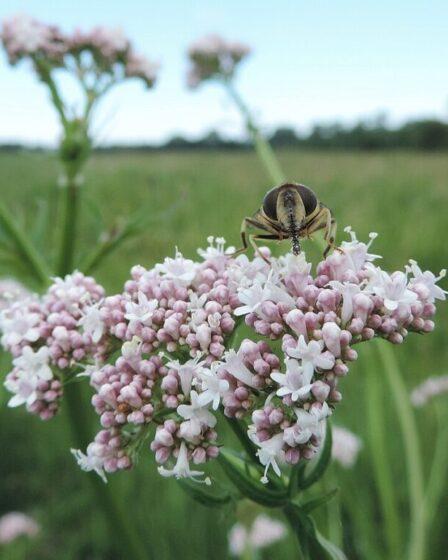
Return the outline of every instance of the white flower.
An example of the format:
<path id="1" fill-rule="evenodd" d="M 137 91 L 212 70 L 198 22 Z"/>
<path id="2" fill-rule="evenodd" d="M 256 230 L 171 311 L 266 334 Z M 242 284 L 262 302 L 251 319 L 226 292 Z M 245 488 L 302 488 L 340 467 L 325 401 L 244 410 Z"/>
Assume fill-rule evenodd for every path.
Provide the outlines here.
<path id="1" fill-rule="evenodd" d="M 103 321 L 101 317 L 101 313 L 99 309 L 99 302 L 84 309 L 82 316 L 78 321 L 78 325 L 81 326 L 86 334 L 91 336 L 93 343 L 98 343 L 104 333 L 105 326 Z"/>
<path id="2" fill-rule="evenodd" d="M 250 425 L 248 433 L 252 441 L 260 448 L 256 453 L 261 463 L 265 468 L 263 476 L 260 481 L 264 484 L 268 483 L 267 473 L 270 467 L 272 467 L 275 473 L 279 476 L 281 476 L 281 471 L 278 462 L 283 460 L 284 456 L 283 447 L 284 442 L 283 439 L 283 432 L 275 435 L 269 439 L 264 441 L 260 441 L 254 432 L 254 427 Z"/>
<path id="3" fill-rule="evenodd" d="M 104 446 L 96 442 L 93 442 L 88 445 L 85 455 L 80 449 L 72 449 L 70 450 L 82 470 L 88 472 L 92 471 L 96 472 L 105 483 L 107 483 L 107 479 L 104 470 L 104 458 L 102 454 Z"/>
<path id="4" fill-rule="evenodd" d="M 303 367 L 300 366 L 298 361 L 293 359 L 288 359 L 285 361 L 286 367 L 286 374 L 282 374 L 278 372 L 271 373 L 271 378 L 282 386 L 277 391 L 277 395 L 281 397 L 288 395 L 291 395 L 291 399 L 294 401 L 307 399 L 309 395 L 312 387 L 311 379 L 313 375 L 313 371 L 309 371 L 305 374 Z"/>
<path id="5" fill-rule="evenodd" d="M 217 421 L 215 416 L 202 404 L 196 391 L 192 390 L 190 394 L 190 398 L 191 404 L 189 405 L 183 404 L 178 406 L 177 413 L 183 418 L 190 421 L 192 427 L 199 428 L 193 431 L 200 433 L 202 426 L 213 427 L 215 426 Z"/>
<path id="6" fill-rule="evenodd" d="M 242 524 L 238 523 L 233 526 L 229 534 L 229 548 L 232 555 L 241 556 L 249 549 L 255 551 L 268 546 L 285 537 L 287 533 L 285 525 L 279 521 L 271 518 L 264 514 L 260 514 L 255 519 L 250 530 L 246 529 Z"/>
<path id="7" fill-rule="evenodd" d="M 297 420 L 296 424 L 284 430 L 283 436 L 284 440 L 289 446 L 294 447 L 297 445 L 307 443 L 313 435 L 320 437 L 322 436 L 322 422 L 327 416 L 331 415 L 331 410 L 326 403 L 323 403 L 322 408 L 314 407 L 309 411 L 299 408 L 294 409 Z"/>
<path id="8" fill-rule="evenodd" d="M 156 264 L 155 270 L 161 274 L 166 278 L 172 280 L 176 283 L 183 286 L 190 286 L 195 277 L 198 265 L 191 260 L 185 259 L 181 253 L 176 250 L 175 258 L 173 259 L 166 257 L 163 264 Z"/>
<path id="9" fill-rule="evenodd" d="M 7 347 L 19 344 L 24 341 L 31 342 L 36 342 L 40 336 L 38 327 L 40 320 L 40 314 L 27 311 L 25 302 L 18 302 L 7 309 L 0 314 L 0 329 L 3 334 L 1 341 L 3 346 Z"/>
<path id="10" fill-rule="evenodd" d="M 269 274 L 269 265 L 261 258 L 257 256 L 252 260 L 248 259 L 247 255 L 241 254 L 229 265 L 227 272 L 229 278 L 232 284 L 237 288 L 247 288 L 256 283 L 262 284 L 266 281 Z"/>
<path id="11" fill-rule="evenodd" d="M 177 371 L 180 380 L 182 391 L 187 397 L 190 393 L 193 380 L 204 369 L 203 365 L 200 361 L 202 354 L 198 353 L 194 359 L 191 359 L 182 364 L 178 360 L 174 360 L 167 362 L 166 366 Z"/>
<path id="12" fill-rule="evenodd" d="M 28 53 L 33 53 L 45 46 L 49 36 L 49 28 L 29 16 L 25 14 L 19 14 L 12 17 L 4 22 L 4 29 L 8 28 L 9 34 L 12 35 L 11 42 L 11 48 Z"/>
<path id="13" fill-rule="evenodd" d="M 19 370 L 31 378 L 35 378 L 48 381 L 53 378 L 52 370 L 48 364 L 50 356 L 48 347 L 44 346 L 35 352 L 28 345 L 22 349 L 21 355 L 13 360 L 13 365 Z"/>
<path id="14" fill-rule="evenodd" d="M 34 519 L 24 513 L 12 511 L 1 516 L 0 519 L 0 545 L 6 545 L 12 542 L 21 536 L 34 537 L 39 533 L 40 528 Z"/>
<path id="15" fill-rule="evenodd" d="M 298 255 L 294 255 L 291 251 L 285 255 L 280 256 L 277 261 L 279 265 L 279 272 L 282 277 L 288 276 L 294 274 L 307 275 L 310 273 L 312 264 L 306 261 L 306 257 L 304 252 L 302 252 Z"/>
<path id="16" fill-rule="evenodd" d="M 223 359 L 223 365 L 226 371 L 231 375 L 240 381 L 249 386 L 253 388 L 257 388 L 253 380 L 254 375 L 245 365 L 243 361 L 233 349 L 231 349 L 224 354 Z"/>
<path id="17" fill-rule="evenodd" d="M 243 305 L 239 307 L 234 310 L 234 314 L 237 316 L 247 315 L 246 314 L 258 312 L 262 304 L 265 300 L 265 293 L 264 289 L 262 285 L 258 283 L 254 283 L 251 287 L 240 289 L 238 291 L 238 296 L 240 301 Z"/>
<path id="18" fill-rule="evenodd" d="M 222 237 L 207 236 L 207 241 L 210 245 L 205 249 L 198 248 L 197 253 L 205 260 L 221 260 L 221 259 L 225 260 L 227 256 L 232 255 L 236 250 L 234 246 L 230 246 L 225 249 L 226 240 Z"/>
<path id="19" fill-rule="evenodd" d="M 30 377 L 24 372 L 20 371 L 5 380 L 4 384 L 5 388 L 14 395 L 8 402 L 8 407 L 13 408 L 25 404 L 28 406 L 32 405 L 36 400 L 38 395 L 37 392 L 37 386 L 39 379 L 36 377 Z"/>
<path id="20" fill-rule="evenodd" d="M 125 304 L 126 313 L 125 317 L 130 323 L 130 327 L 141 324 L 149 327 L 152 323 L 152 319 L 154 312 L 158 306 L 158 299 L 153 299 L 149 300 L 143 292 L 139 291 L 138 294 L 138 304 L 130 301 Z"/>
<path id="21" fill-rule="evenodd" d="M 359 285 L 352 283 L 348 282 L 330 281 L 329 284 L 331 287 L 337 290 L 341 293 L 343 299 L 343 303 L 341 313 L 341 318 L 344 325 L 352 318 L 353 314 L 353 299 L 355 295 L 361 292 Z"/>
<path id="22" fill-rule="evenodd" d="M 356 435 L 345 428 L 334 426 L 332 430 L 332 436 L 333 440 L 332 447 L 332 458 L 341 464 L 345 468 L 350 468 L 354 466 L 358 455 L 362 447 L 362 440 Z"/>
<path id="23" fill-rule="evenodd" d="M 171 469 L 166 469 L 165 467 L 161 466 L 158 467 L 158 472 L 164 477 L 171 477 L 173 476 L 177 479 L 185 478 L 189 478 L 198 482 L 204 482 L 205 484 L 210 485 L 211 483 L 209 477 L 202 481 L 197 480 L 197 478 L 195 477 L 204 476 L 204 472 L 198 471 L 190 470 L 188 458 L 188 454 L 186 445 L 183 441 L 180 447 L 179 452 L 175 466 Z"/>
<path id="24" fill-rule="evenodd" d="M 416 302 L 418 298 L 416 293 L 408 289 L 407 275 L 399 270 L 390 275 L 378 267 L 369 264 L 366 265 L 369 275 L 369 281 L 366 290 L 371 292 L 383 298 L 385 308 L 389 311 L 393 311 L 397 309 L 401 306 L 409 306 Z"/>
<path id="25" fill-rule="evenodd" d="M 306 379 L 311 378 L 314 371 L 317 368 L 324 370 L 330 370 L 334 365 L 335 357 L 328 352 L 323 352 L 324 345 L 323 341 L 312 340 L 307 344 L 303 335 L 300 335 L 296 347 L 288 347 L 286 351 L 289 356 L 301 360 L 301 364 L 303 368 L 303 373 Z"/>
<path id="26" fill-rule="evenodd" d="M 220 379 L 217 372 L 221 366 L 221 362 L 214 362 L 210 367 L 210 369 L 203 368 L 199 373 L 199 377 L 201 384 L 202 391 L 199 395 L 199 403 L 205 406 L 211 403 L 214 410 L 218 409 L 221 398 L 229 391 L 229 385 L 228 380 Z"/>
<path id="27" fill-rule="evenodd" d="M 122 345 L 121 352 L 122 356 L 128 361 L 132 363 L 132 362 L 140 360 L 141 356 L 140 351 L 143 343 L 141 339 L 134 335 L 131 341 L 127 341 Z"/>
<path id="28" fill-rule="evenodd" d="M 370 240 L 368 244 L 358 241 L 355 232 L 353 232 L 350 226 L 343 229 L 346 232 L 350 234 L 351 242 L 343 241 L 341 245 L 342 252 L 341 256 L 346 262 L 347 267 L 356 272 L 358 272 L 362 269 L 366 262 L 370 262 L 379 258 L 381 258 L 379 255 L 369 254 L 368 251 L 373 241 L 379 234 L 372 232 L 369 235 Z"/>
<path id="29" fill-rule="evenodd" d="M 437 282 L 446 276 L 446 270 L 441 270 L 437 278 L 432 272 L 428 271 L 423 272 L 414 260 L 409 260 L 410 266 L 406 267 L 407 272 L 410 272 L 414 275 L 410 282 L 410 286 L 424 285 L 428 293 L 427 300 L 432 304 L 436 299 L 445 300 L 447 291 L 436 285 Z"/>
<path id="30" fill-rule="evenodd" d="M 203 294 L 200 296 L 195 292 L 193 290 L 189 290 L 189 294 L 188 311 L 194 313 L 195 311 L 202 310 L 207 300 L 207 294 Z"/>
<path id="31" fill-rule="evenodd" d="M 411 394 L 411 401 L 414 406 L 419 407 L 423 406 L 432 398 L 440 394 L 447 393 L 448 391 L 448 375 L 444 375 L 440 376 L 434 376 L 427 379 L 413 390 Z"/>

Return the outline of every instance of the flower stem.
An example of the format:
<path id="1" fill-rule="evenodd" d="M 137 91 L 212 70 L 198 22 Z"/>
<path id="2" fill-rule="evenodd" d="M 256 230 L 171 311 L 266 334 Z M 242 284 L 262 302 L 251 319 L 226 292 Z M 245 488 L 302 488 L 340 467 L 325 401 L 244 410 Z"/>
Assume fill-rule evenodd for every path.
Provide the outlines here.
<path id="1" fill-rule="evenodd" d="M 410 560 L 423 560 L 425 547 L 424 499 L 424 480 L 420 446 L 416 421 L 405 384 L 396 359 L 392 350 L 387 344 L 383 343 L 377 349 L 388 380 L 395 406 L 403 438 L 406 463 L 407 468 L 410 503 L 409 559 Z"/>
<path id="2" fill-rule="evenodd" d="M 438 427 L 435 450 L 434 454 L 426 492 L 424 507 L 424 520 L 426 527 L 430 527 L 436 514 L 439 501 L 443 494 L 447 476 L 448 464 L 448 415 L 444 407 L 435 406 L 436 410 Z"/>
<path id="3" fill-rule="evenodd" d="M 112 537 L 116 540 L 116 546 L 122 549 L 123 558 L 129 558 L 133 560 L 148 560 L 153 556 L 145 548 L 129 519 L 118 503 L 110 488 L 104 484 L 95 473 L 87 473 L 98 503 L 102 509 L 110 528 Z M 83 405 L 82 384 L 75 383 L 65 386 L 65 405 L 74 444 L 81 449 L 85 449 L 91 438 L 88 416 L 85 412 Z"/>
<path id="4" fill-rule="evenodd" d="M 383 410 L 383 397 L 381 393 L 381 381 L 377 373 L 377 369 L 374 365 L 374 357 L 371 349 L 366 347 L 364 351 L 366 354 L 365 358 L 366 368 L 366 403 L 372 463 L 384 521 L 384 526 L 387 543 L 388 557 L 392 559 L 401 557 L 401 544 L 400 517 L 398 513 L 394 488 L 395 488 L 390 467 L 390 460 L 386 446 L 387 438 Z"/>
<path id="5" fill-rule="evenodd" d="M 277 158 L 269 142 L 264 138 L 255 122 L 253 117 L 248 107 L 234 87 L 230 80 L 226 80 L 224 84 L 229 95 L 241 113 L 244 119 L 246 128 L 253 142 L 258 155 L 260 159 L 265 166 L 272 181 L 276 184 L 284 183 L 285 177 Z"/>
<path id="6" fill-rule="evenodd" d="M 73 267 L 75 250 L 75 244 L 77 233 L 77 226 L 79 210 L 79 194 L 80 188 L 76 181 L 76 173 L 72 171 L 68 177 L 68 181 L 64 188 L 63 214 L 62 223 L 62 233 L 57 268 L 57 272 L 59 276 L 63 276 L 73 271 Z"/>
<path id="7" fill-rule="evenodd" d="M 14 242 L 17 249 L 20 255 L 29 266 L 29 268 L 36 280 L 43 286 L 48 285 L 50 274 L 45 263 L 34 247 L 26 234 L 17 224 L 15 220 L 5 206 L 0 201 L 0 224 Z"/>

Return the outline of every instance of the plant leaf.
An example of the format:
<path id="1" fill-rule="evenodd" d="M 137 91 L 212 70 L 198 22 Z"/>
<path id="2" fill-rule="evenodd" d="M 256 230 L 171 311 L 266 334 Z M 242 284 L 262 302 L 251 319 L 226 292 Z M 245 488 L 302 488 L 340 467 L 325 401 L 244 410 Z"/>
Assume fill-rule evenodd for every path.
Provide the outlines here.
<path id="1" fill-rule="evenodd" d="M 231 502 L 232 498 L 231 493 L 225 490 L 218 491 L 209 489 L 198 483 L 185 479 L 181 479 L 177 481 L 180 487 L 193 499 L 206 507 L 217 508 L 221 507 Z"/>
<path id="2" fill-rule="evenodd" d="M 300 506 L 302 510 L 307 514 L 327 503 L 334 498 L 337 494 L 339 490 L 338 488 L 334 488 L 328 492 L 316 498 L 311 499 Z"/>
<path id="3" fill-rule="evenodd" d="M 281 507 L 287 503 L 288 495 L 286 489 L 273 489 L 263 484 L 259 481 L 260 471 L 252 464 L 246 461 L 237 455 L 232 453 L 225 449 L 221 448 L 218 460 L 225 473 L 232 482 L 244 496 L 261 505 L 268 507 Z"/>

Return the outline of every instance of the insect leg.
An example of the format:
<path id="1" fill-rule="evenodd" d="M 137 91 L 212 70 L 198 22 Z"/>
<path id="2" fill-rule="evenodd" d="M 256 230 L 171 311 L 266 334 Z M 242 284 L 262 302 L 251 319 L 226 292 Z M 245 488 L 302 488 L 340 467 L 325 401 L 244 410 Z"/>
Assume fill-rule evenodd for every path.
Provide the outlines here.
<path id="1" fill-rule="evenodd" d="M 336 221 L 332 215 L 330 209 L 325 206 L 321 205 L 319 212 L 307 227 L 307 232 L 308 236 L 321 229 L 325 229 L 324 238 L 327 243 L 324 253 L 323 252 L 324 257 L 328 254 L 329 250 L 334 246 L 337 226 Z"/>
<path id="2" fill-rule="evenodd" d="M 277 240 L 278 236 L 277 235 L 269 234 L 251 234 L 253 235 L 249 235 L 249 241 L 254 250 L 256 254 L 262 258 L 263 260 L 269 264 L 271 264 L 270 260 L 261 252 L 258 246 L 255 241 L 258 240 Z"/>

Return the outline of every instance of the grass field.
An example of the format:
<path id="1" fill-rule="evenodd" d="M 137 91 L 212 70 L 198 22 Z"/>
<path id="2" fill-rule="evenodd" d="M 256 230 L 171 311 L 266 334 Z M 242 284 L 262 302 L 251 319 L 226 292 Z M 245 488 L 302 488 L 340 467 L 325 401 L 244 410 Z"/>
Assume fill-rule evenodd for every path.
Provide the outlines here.
<path id="1" fill-rule="evenodd" d="M 95 276 L 110 290 L 119 289 L 133 264 L 151 265 L 174 252 L 175 245 L 187 256 L 193 256 L 197 247 L 205 246 L 208 234 L 223 235 L 231 244 L 238 244 L 241 218 L 257 209 L 270 185 L 255 155 L 248 153 L 194 153 L 169 153 L 96 155 L 87 167 L 84 199 L 86 223 L 82 224 L 77 242 L 82 254 L 87 252 L 104 225 L 145 207 L 155 221 L 137 241 L 130 242 L 102 264 Z M 371 230 L 380 233 L 372 251 L 384 255 L 384 268 L 403 267 L 411 256 L 424 268 L 437 272 L 447 264 L 446 233 L 448 158 L 443 154 L 399 153 L 348 153 L 282 152 L 279 157 L 289 178 L 311 186 L 323 202 L 332 208 L 339 224 L 339 241 L 343 235 L 343 227 L 350 224 L 363 240 Z M 32 512 L 44 528 L 27 559 L 115 559 L 100 511 L 92 501 L 86 477 L 78 471 L 68 451 L 70 444 L 63 415 L 46 425 L 21 410 L 6 410 L 4 394 L 1 411 L 0 512 L 16 510 Z M 399 427 L 390 405 L 390 396 L 380 364 L 375 364 L 378 390 L 384 405 L 382 448 L 375 447 L 375 431 L 368 423 L 365 361 L 361 349 L 360 358 L 342 385 L 344 399 L 334 416 L 335 423 L 350 428 L 364 439 L 364 448 L 355 469 L 345 473 L 335 466 L 329 476 L 340 484 L 345 544 L 350 558 L 386 558 L 383 547 L 387 528 L 379 507 L 380 492 L 371 466 L 377 453 L 387 454 L 399 503 L 400 525 L 396 528 L 402 543 L 407 541 L 406 475 Z M 227 559 L 226 533 L 235 519 L 231 510 L 212 513 L 181 494 L 175 482 L 159 479 L 148 450 L 133 474 L 123 473 L 110 477 L 110 483 L 157 560 Z M 57 188 L 58 163 L 49 155 L 24 153 L 15 155 L 0 154 L 0 194 L 4 202 L 30 227 L 50 191 Z M 446 343 L 448 312 L 442 306 L 435 333 L 426 337 L 410 336 L 405 346 L 394 349 L 410 389 L 427 376 L 447 372 L 448 347 Z M 444 500 L 431 530 L 427 559 L 444 559 L 447 546 L 448 500 Z M 417 413 L 425 460 L 425 472 L 429 471 L 434 445 L 435 412 L 431 407 Z M 49 248 L 55 228 L 56 209 L 52 207 L 35 239 L 48 259 L 54 258 Z M 278 558 L 295 558 L 292 536 L 278 548 Z M 307 242 L 304 249 L 316 260 L 318 250 Z M 319 518 L 323 532 L 329 533 L 324 513 Z M 157 219 L 157 214 L 177 204 L 165 218 Z M 8 275 L 7 263 L 0 272 Z M 330 531 L 340 530 L 330 523 Z"/>

